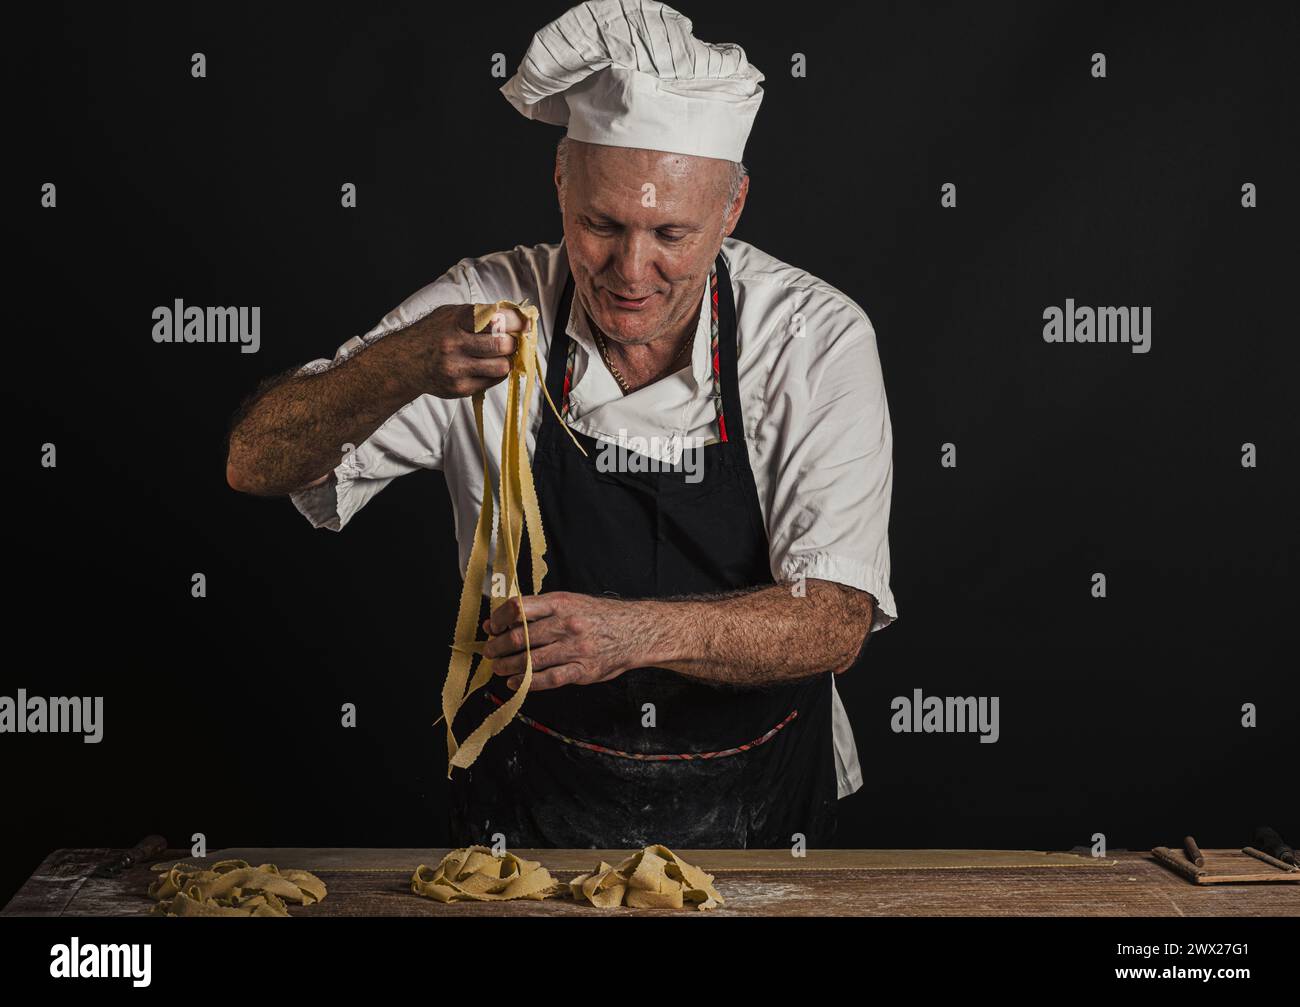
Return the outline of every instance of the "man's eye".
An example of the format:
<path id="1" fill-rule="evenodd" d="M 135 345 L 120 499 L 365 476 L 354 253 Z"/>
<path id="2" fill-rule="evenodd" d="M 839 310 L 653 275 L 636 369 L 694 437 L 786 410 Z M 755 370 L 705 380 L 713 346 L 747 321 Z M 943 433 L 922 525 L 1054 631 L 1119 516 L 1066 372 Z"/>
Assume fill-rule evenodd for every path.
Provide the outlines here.
<path id="1" fill-rule="evenodd" d="M 659 232 L 660 239 L 669 243 L 673 243 L 680 242 L 685 236 L 681 234 L 674 234 Z"/>
<path id="2" fill-rule="evenodd" d="M 588 229 L 597 234 L 609 234 L 613 232 L 613 226 L 589 221 L 587 223 Z"/>

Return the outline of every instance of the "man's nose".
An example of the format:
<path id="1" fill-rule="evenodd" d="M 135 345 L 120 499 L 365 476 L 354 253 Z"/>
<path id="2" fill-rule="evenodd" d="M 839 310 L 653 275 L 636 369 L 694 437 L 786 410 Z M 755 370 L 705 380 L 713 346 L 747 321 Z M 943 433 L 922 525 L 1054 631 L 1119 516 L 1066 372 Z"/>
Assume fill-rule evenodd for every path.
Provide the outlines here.
<path id="1" fill-rule="evenodd" d="M 647 234 L 625 233 L 616 250 L 612 263 L 613 271 L 627 287 L 619 293 L 638 295 L 643 295 L 656 286 L 654 268 L 654 249 L 652 240 Z"/>

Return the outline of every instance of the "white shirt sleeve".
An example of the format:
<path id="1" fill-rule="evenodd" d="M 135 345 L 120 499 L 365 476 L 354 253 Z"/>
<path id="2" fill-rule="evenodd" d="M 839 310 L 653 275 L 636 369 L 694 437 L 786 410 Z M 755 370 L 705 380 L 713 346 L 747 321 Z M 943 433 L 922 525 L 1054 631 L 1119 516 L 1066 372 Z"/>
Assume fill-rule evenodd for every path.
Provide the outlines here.
<path id="1" fill-rule="evenodd" d="M 834 758 L 837 783 L 837 798 L 841 799 L 854 793 L 863 786 L 862 773 L 851 723 L 836 686 L 834 677 L 832 677 L 832 723 Z"/>
<path id="2" fill-rule="evenodd" d="M 424 394 L 397 411 L 360 444 L 344 454 L 326 482 L 291 493 L 290 500 L 314 527 L 340 531 L 365 504 L 398 476 L 423 468 L 438 469 L 442 466 L 447 433 L 456 414 L 456 402 Z M 412 295 L 365 334 L 348 340 L 338 348 L 333 359 L 320 358 L 303 365 L 297 373 L 316 373 L 338 365 L 386 335 L 410 325 L 441 305 L 476 302 L 478 289 L 467 261 L 463 260 L 438 279 Z"/>
<path id="3" fill-rule="evenodd" d="M 888 626 L 898 615 L 890 587 L 888 528 L 892 487 L 892 431 L 874 330 L 867 316 L 847 298 L 837 295 L 816 297 L 800 310 L 808 312 L 799 335 L 780 339 L 768 381 L 764 435 L 777 438 L 772 455 L 779 460 L 769 491 L 768 525 L 773 575 L 781 581 L 803 577 L 833 581 L 871 593 L 877 602 L 871 631 Z"/>

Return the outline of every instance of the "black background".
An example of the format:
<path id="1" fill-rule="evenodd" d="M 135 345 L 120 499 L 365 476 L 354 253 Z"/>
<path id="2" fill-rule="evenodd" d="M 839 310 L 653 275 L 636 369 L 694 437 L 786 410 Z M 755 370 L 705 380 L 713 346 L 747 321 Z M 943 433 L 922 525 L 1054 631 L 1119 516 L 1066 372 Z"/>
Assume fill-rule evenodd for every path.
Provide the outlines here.
<path id="1" fill-rule="evenodd" d="M 1291 650 L 1296 549 L 1295 290 L 1294 6 L 953 5 L 801 3 L 772 10 L 698 1 L 682 8 L 705 41 L 738 41 L 767 77 L 765 100 L 745 155 L 753 186 L 737 236 L 836 285 L 864 306 L 876 329 L 894 430 L 893 585 L 901 619 L 872 639 L 867 667 L 838 682 L 856 731 L 866 786 L 841 804 L 841 846 L 1071 848 L 1103 832 L 1112 850 L 1173 843 L 1190 831 L 1207 847 L 1244 845 L 1260 821 L 1300 837 L 1295 809 L 1297 703 Z M 550 172 L 559 129 L 525 121 L 498 94 L 490 56 L 504 51 L 512 73 L 531 35 L 567 3 L 363 5 L 322 10 L 226 3 L 188 10 L 46 6 L 15 36 L 10 317 L 8 371 L 23 460 L 9 474 L 10 650 L 0 694 L 105 696 L 105 740 L 92 746 L 71 735 L 0 736 L 6 814 L 0 902 L 57 846 L 126 846 L 155 830 L 183 848 L 197 831 L 219 846 L 439 846 L 445 843 L 445 742 L 434 727 L 459 587 L 450 507 L 438 473 L 400 478 L 338 534 L 312 529 L 287 500 L 249 499 L 225 486 L 223 440 L 232 410 L 261 378 L 333 351 L 460 258 L 562 237 Z M 1043 343 L 1041 311 L 1070 297 L 1085 305 L 1151 305 L 1152 350 Z M 180 297 L 190 304 L 261 305 L 263 348 L 153 343 L 151 309 Z M 890 732 L 890 699 L 912 693 L 1001 697 L 1001 740 Z M 475 136 L 493 130 L 513 153 L 490 157 Z M 56 443 L 58 468 L 39 467 L 37 446 Z M 57 183 L 58 209 L 39 208 L 39 187 Z M 359 208 L 340 208 L 340 185 L 358 184 Z M 339 727 L 341 703 L 358 704 L 359 727 Z M 958 208 L 940 209 L 940 185 L 958 184 Z M 208 78 L 190 78 L 190 53 L 207 54 Z M 939 467 L 944 441 L 957 443 L 958 468 Z M 1244 441 L 1258 445 L 1258 469 L 1240 467 Z M 1090 597 L 1093 572 L 1107 574 L 1109 598 Z M 808 55 L 808 78 L 790 78 L 794 51 Z M 1259 208 L 1240 207 L 1245 181 L 1259 186 Z M 1258 704 L 1259 727 L 1240 726 L 1242 703 Z M 193 572 L 207 574 L 208 598 L 190 597 Z M 1089 75 L 1094 51 L 1108 56 L 1108 78 Z"/>

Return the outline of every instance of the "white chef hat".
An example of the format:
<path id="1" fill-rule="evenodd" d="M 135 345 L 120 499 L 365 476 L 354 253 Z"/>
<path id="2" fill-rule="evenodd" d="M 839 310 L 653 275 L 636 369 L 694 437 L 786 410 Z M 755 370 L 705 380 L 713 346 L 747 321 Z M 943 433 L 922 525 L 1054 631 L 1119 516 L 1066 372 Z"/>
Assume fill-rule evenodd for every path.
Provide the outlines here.
<path id="1" fill-rule="evenodd" d="M 765 76 L 749 63 L 740 45 L 704 43 L 693 36 L 691 20 L 657 0 L 593 0 L 573 8 L 536 32 L 515 75 L 500 89 L 509 102 L 526 117 L 567 127 L 567 136 L 590 143 L 649 149 L 739 161 L 764 93 L 758 85 Z"/>

